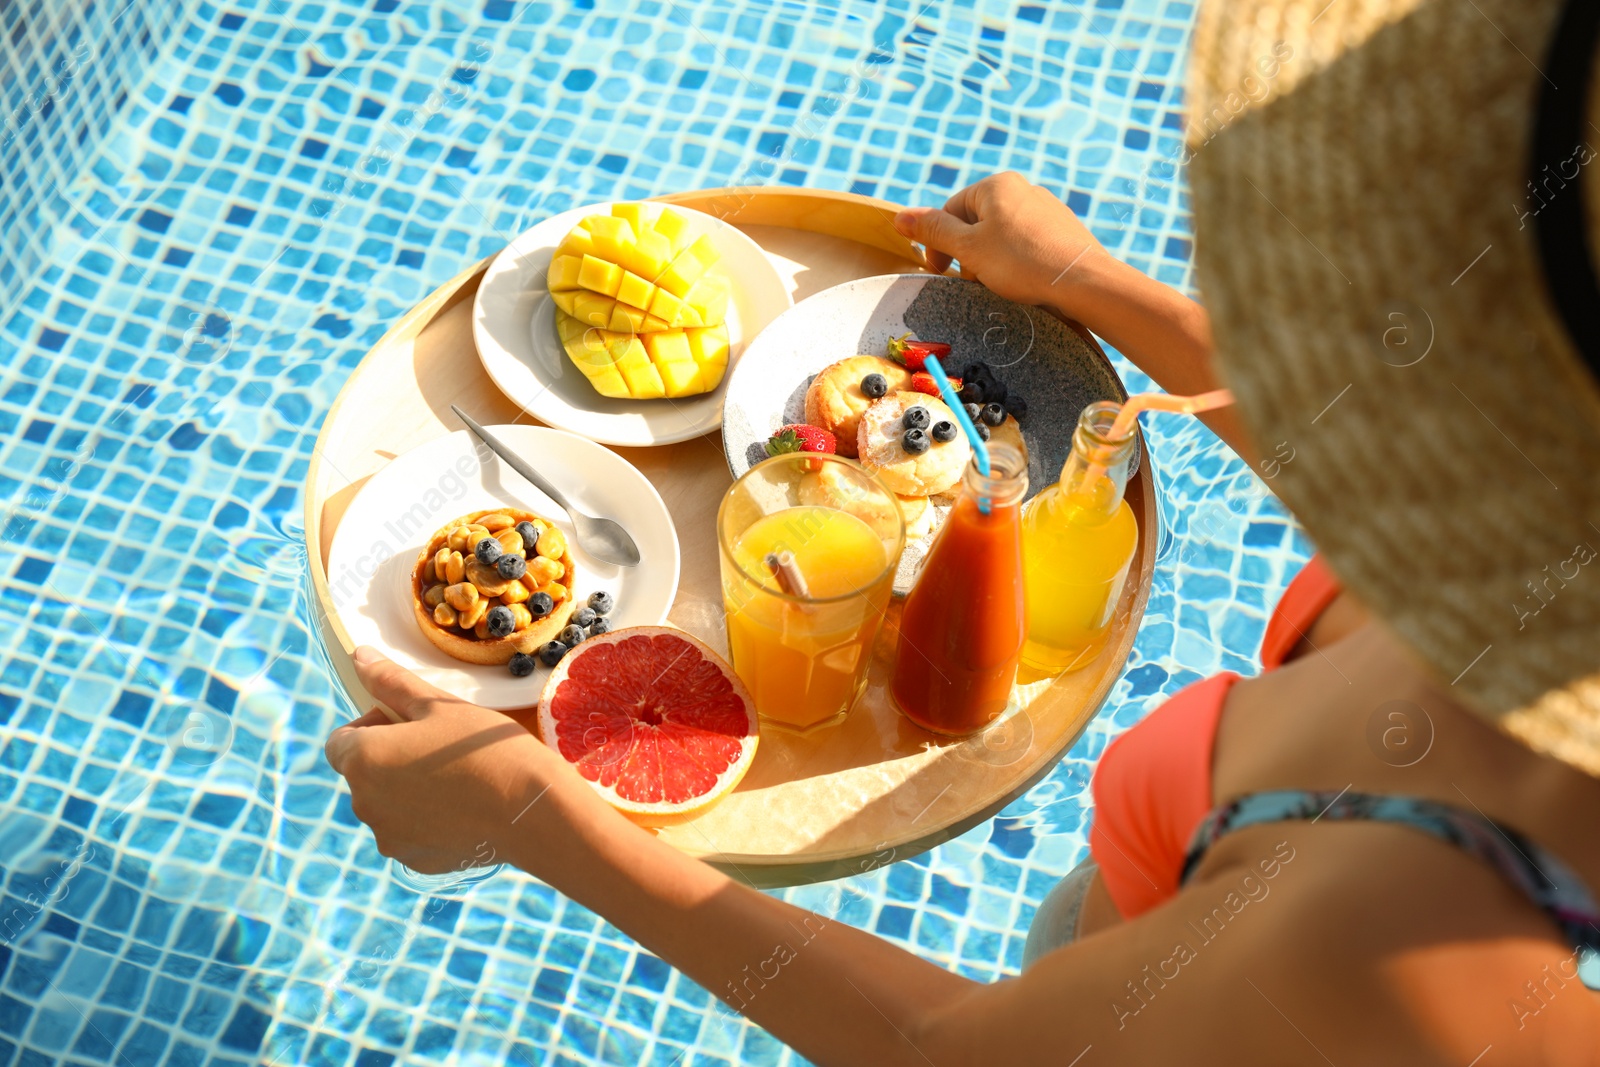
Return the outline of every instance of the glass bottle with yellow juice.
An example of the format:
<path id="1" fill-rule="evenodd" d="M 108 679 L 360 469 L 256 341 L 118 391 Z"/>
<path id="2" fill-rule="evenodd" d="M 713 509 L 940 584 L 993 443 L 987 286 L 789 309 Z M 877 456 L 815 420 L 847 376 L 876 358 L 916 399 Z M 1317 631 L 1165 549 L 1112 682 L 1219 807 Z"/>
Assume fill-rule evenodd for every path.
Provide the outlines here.
<path id="1" fill-rule="evenodd" d="M 802 732 L 841 722 L 864 688 L 874 645 L 891 598 L 894 573 L 904 541 L 904 525 L 894 496 L 868 472 L 839 457 L 798 454 L 774 457 L 753 468 L 730 489 L 718 514 L 723 593 L 732 664 L 753 698 L 763 723 Z"/>
<path id="2" fill-rule="evenodd" d="M 1105 643 L 1137 545 L 1137 523 L 1124 497 L 1137 431 L 1132 427 L 1120 438 L 1110 436 L 1120 406 L 1113 402 L 1097 402 L 1084 409 L 1074 434 L 1072 449 L 1057 483 L 1040 492 L 1028 505 L 1022 519 L 1023 564 L 1029 627 L 1020 659 L 1027 667 L 1050 674 L 1081 668 L 1093 660 Z"/>

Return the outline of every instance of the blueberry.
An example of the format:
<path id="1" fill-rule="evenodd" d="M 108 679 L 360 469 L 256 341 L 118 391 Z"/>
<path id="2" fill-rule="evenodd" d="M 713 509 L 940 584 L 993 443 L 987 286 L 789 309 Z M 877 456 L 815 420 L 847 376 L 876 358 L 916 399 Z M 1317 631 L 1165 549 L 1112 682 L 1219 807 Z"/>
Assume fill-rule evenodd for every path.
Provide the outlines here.
<path id="1" fill-rule="evenodd" d="M 933 426 L 930 432 L 934 441 L 944 443 L 953 440 L 957 435 L 957 429 L 954 423 L 947 420 L 942 420 Z"/>
<path id="2" fill-rule="evenodd" d="M 979 362 L 966 364 L 962 374 L 963 381 L 984 381 L 989 379 L 991 375 L 990 371 L 986 364 Z"/>
<path id="3" fill-rule="evenodd" d="M 977 403 L 964 403 L 963 407 L 970 420 L 975 423 L 979 421 L 982 408 L 982 405 Z"/>
<path id="4" fill-rule="evenodd" d="M 498 541 L 491 537 L 486 537 L 476 543 L 474 551 L 477 561 L 485 566 L 493 565 L 503 554 L 503 548 Z"/>
<path id="5" fill-rule="evenodd" d="M 515 529 L 522 539 L 525 550 L 530 553 L 534 551 L 540 533 L 529 521 L 523 521 L 516 524 Z"/>
<path id="6" fill-rule="evenodd" d="M 529 599 L 526 604 L 531 616 L 536 619 L 541 618 L 549 614 L 554 609 L 554 600 L 548 593 L 536 592 Z"/>
<path id="7" fill-rule="evenodd" d="M 985 400 L 986 392 L 983 383 L 975 380 L 966 380 L 961 391 L 961 399 L 964 404 L 982 404 Z"/>
<path id="8" fill-rule="evenodd" d="M 929 450 L 930 442 L 926 431 L 920 428 L 912 428 L 905 431 L 902 438 L 902 446 L 908 455 L 919 455 Z"/>
<path id="9" fill-rule="evenodd" d="M 508 665 L 511 674 L 517 677 L 525 677 L 533 673 L 536 667 L 536 661 L 533 656 L 518 651 L 511 658 Z"/>
<path id="10" fill-rule="evenodd" d="M 520 579 L 526 572 L 526 561 L 522 556 L 505 552 L 495 563 L 495 568 L 500 577 L 509 580 Z"/>
<path id="11" fill-rule="evenodd" d="M 1025 397 L 1017 394 L 1013 394 L 1008 396 L 1004 402 L 1004 406 L 1008 414 L 1020 422 L 1027 414 L 1028 406 Z"/>
<path id="12" fill-rule="evenodd" d="M 604 617 L 598 617 L 589 625 L 587 633 L 591 637 L 595 637 L 610 631 L 612 628 L 611 620 Z"/>
<path id="13" fill-rule="evenodd" d="M 557 640 L 552 640 L 538 649 L 537 654 L 540 661 L 549 667 L 555 667 L 561 660 L 568 650 L 568 646 Z"/>
<path id="14" fill-rule="evenodd" d="M 586 635 L 581 627 L 568 624 L 558 636 L 558 640 L 569 648 L 574 647 L 585 639 Z"/>
<path id="15" fill-rule="evenodd" d="M 613 610 L 615 603 L 613 595 L 606 591 L 596 591 L 589 596 L 588 605 L 597 615 L 607 615 Z"/>
<path id="16" fill-rule="evenodd" d="M 873 373 L 864 377 L 860 384 L 861 391 L 866 397 L 875 399 L 884 396 L 888 388 L 887 379 L 883 374 Z"/>
<path id="17" fill-rule="evenodd" d="M 591 607 L 581 607 L 575 611 L 571 618 L 572 623 L 580 627 L 588 628 L 599 616 Z"/>
<path id="18" fill-rule="evenodd" d="M 980 421 L 975 424 L 975 430 L 979 438 L 984 441 L 990 440 L 991 435 L 991 431 L 988 425 Z"/>
<path id="19" fill-rule="evenodd" d="M 988 403 L 983 408 L 980 414 L 981 421 L 991 427 L 998 427 L 1004 422 L 1006 414 L 1002 405 L 998 403 Z"/>
<path id="20" fill-rule="evenodd" d="M 926 407 L 915 406 L 905 411 L 902 417 L 902 423 L 905 429 L 926 429 L 932 420 Z"/>
<path id="21" fill-rule="evenodd" d="M 486 621 L 487 631 L 491 637 L 502 638 L 510 635 L 515 629 L 515 618 L 509 607 L 501 604 L 489 609 L 485 617 Z"/>
<path id="22" fill-rule="evenodd" d="M 1008 387 L 1002 382 L 997 380 L 985 383 L 985 401 L 989 403 L 1003 402 L 1008 394 Z"/>

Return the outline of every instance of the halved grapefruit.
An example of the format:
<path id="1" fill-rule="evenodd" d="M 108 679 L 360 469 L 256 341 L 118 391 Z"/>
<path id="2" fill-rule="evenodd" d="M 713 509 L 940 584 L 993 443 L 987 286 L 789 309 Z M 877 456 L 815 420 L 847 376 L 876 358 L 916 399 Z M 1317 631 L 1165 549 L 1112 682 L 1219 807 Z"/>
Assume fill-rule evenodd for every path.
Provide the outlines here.
<path id="1" fill-rule="evenodd" d="M 584 641 L 558 664 L 544 688 L 538 714 L 540 737 L 579 771 L 607 801 L 641 825 L 662 825 L 686 819 L 724 796 L 738 784 L 752 763 L 758 743 L 758 719 L 752 699 L 732 668 L 706 645 L 683 631 L 665 627 L 640 626 L 616 630 Z"/>

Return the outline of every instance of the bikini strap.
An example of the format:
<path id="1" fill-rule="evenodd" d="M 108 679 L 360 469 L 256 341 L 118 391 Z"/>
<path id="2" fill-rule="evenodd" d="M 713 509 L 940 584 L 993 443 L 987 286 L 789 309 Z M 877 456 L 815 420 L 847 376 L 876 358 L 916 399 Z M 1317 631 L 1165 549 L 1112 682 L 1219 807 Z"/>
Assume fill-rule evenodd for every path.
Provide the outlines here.
<path id="1" fill-rule="evenodd" d="M 1299 790 L 1254 793 L 1214 809 L 1197 827 L 1185 857 L 1179 884 L 1186 883 L 1205 852 L 1223 835 L 1249 826 L 1284 821 L 1369 821 L 1404 825 L 1456 846 L 1490 865 L 1557 923 L 1576 951 L 1600 952 L 1600 907 L 1584 881 L 1560 859 L 1522 835 L 1475 812 L 1416 796 Z"/>

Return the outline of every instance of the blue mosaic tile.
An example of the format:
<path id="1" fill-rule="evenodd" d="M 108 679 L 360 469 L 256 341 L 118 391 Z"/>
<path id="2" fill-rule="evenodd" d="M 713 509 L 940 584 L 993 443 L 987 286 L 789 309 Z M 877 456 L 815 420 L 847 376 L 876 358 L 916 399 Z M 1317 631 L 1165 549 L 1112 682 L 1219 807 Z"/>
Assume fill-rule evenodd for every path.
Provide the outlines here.
<path id="1" fill-rule="evenodd" d="M 583 908 L 528 880 L 505 874 L 454 898 L 420 896 L 394 879 L 318 752 L 328 728 L 351 714 L 320 656 L 302 574 L 301 486 L 318 427 L 351 368 L 397 316 L 447 278 L 542 218 L 584 202 L 727 184 L 811 185 L 934 206 L 982 174 L 1013 167 L 1060 195 L 1113 251 L 1167 283 L 1191 288 L 1192 227 L 1177 161 L 1191 5 L 1164 1 L 839 0 L 578 1 L 560 9 L 520 0 L 329 0 L 325 3 L 21 0 L 0 7 L 0 614 L 26 623 L 0 629 L 0 916 L 0 1063 L 453 1063 L 791 1064 L 800 1060 Z M 1311 547 L 1270 495 L 1195 422 L 1156 419 L 1148 424 L 1166 525 L 1144 630 L 1106 708 L 1055 771 L 995 819 L 917 859 L 780 896 L 888 937 L 974 979 L 1016 974 L 1032 909 L 1085 851 L 1091 766 L 1112 738 L 1181 686 L 1217 669 L 1250 670 L 1270 605 Z M 182 732 L 212 724 L 232 738 L 210 762 L 183 763 Z M 70 984 L 75 1011 L 51 1000 L 50 982 Z M 1148 383 L 1122 362 L 1131 390 Z"/>

